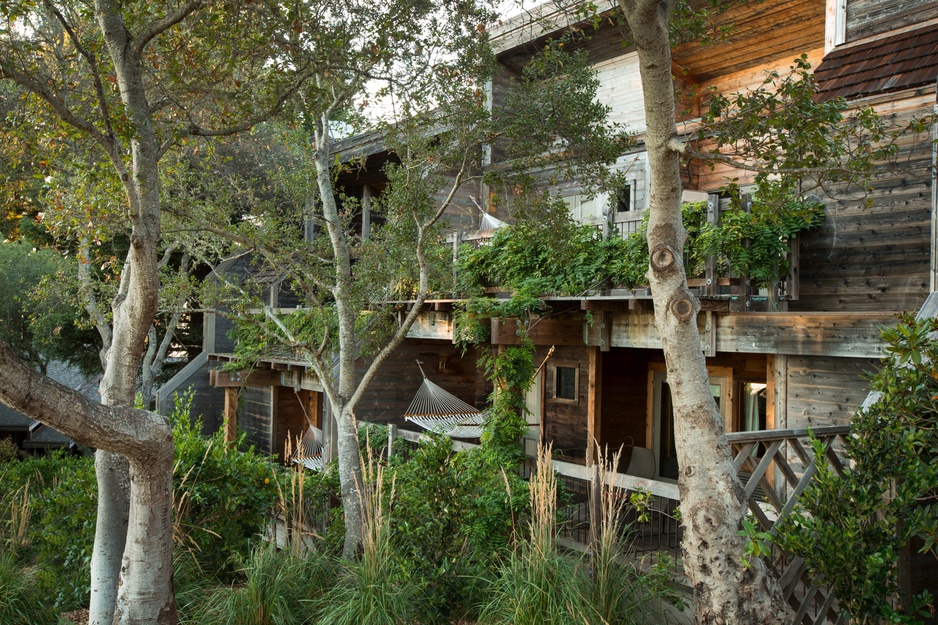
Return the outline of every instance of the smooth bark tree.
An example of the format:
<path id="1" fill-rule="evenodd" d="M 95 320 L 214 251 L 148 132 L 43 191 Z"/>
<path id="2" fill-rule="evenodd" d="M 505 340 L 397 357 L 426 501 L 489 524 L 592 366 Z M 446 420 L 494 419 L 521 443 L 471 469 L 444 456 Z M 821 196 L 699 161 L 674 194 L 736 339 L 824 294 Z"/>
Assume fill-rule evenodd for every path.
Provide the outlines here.
<path id="1" fill-rule="evenodd" d="M 743 558 L 748 537 L 739 534 L 748 508 L 726 439 L 723 422 L 709 390 L 709 381 L 696 321 L 700 303 L 688 289 L 682 256 L 686 237 L 681 214 L 682 181 L 680 169 L 682 159 L 699 159 L 727 163 L 750 173 L 757 187 L 786 198 L 806 193 L 864 192 L 877 163 L 895 169 L 896 139 L 909 132 L 919 132 L 929 127 L 919 119 L 907 127 L 891 127 L 870 109 L 851 111 L 845 102 L 817 102 L 807 61 L 795 58 L 789 77 L 769 76 L 761 87 L 738 95 L 710 94 L 710 111 L 702 116 L 703 128 L 694 138 L 679 135 L 675 121 L 675 94 L 670 43 L 677 12 L 689 10 L 677 0 L 619 0 L 640 64 L 647 129 L 645 140 L 651 173 L 648 232 L 649 281 L 653 295 L 656 326 L 660 332 L 672 397 L 683 528 L 683 565 L 695 594 L 695 615 L 698 623 L 790 623 L 793 615 L 763 560 Z"/>
<path id="2" fill-rule="evenodd" d="M 171 472 L 172 440 L 166 420 L 133 409 L 139 368 L 158 301 L 162 203 L 159 160 L 185 135 L 224 135 L 243 130 L 274 112 L 302 79 L 302 68 L 279 68 L 270 53 L 268 30 L 278 21 L 277 12 L 264 14 L 259 5 L 208 6 L 202 0 L 190 0 L 171 7 L 101 0 L 92 4 L 23 1 L 4 4 L 0 32 L 0 80 L 10 81 L 48 112 L 51 132 L 87 137 L 109 167 L 109 173 L 122 191 L 129 248 L 122 265 L 117 292 L 110 304 L 110 336 L 100 388 L 103 410 L 81 404 L 87 417 L 78 429 L 69 422 L 78 399 L 52 387 L 5 354 L 0 361 L 0 399 L 81 441 L 98 447 L 96 469 L 99 487 L 99 506 L 92 564 L 91 623 L 176 623 L 171 581 Z M 45 391 L 58 402 L 39 401 Z M 241 86 L 252 81 L 255 89 L 248 93 Z"/>
<path id="3" fill-rule="evenodd" d="M 725 435 L 722 420 L 709 389 L 709 379 L 696 322 L 700 302 L 688 290 L 682 257 L 686 235 L 681 216 L 682 185 L 680 171 L 680 153 L 670 146 L 677 138 L 669 33 L 672 14 L 678 4 L 676 0 L 619 0 L 633 35 L 639 59 L 647 126 L 646 145 L 651 173 L 648 234 L 650 265 L 649 280 L 653 295 L 656 324 L 662 338 L 674 408 L 675 440 L 680 469 L 679 483 L 682 511 L 684 566 L 695 595 L 695 615 L 698 623 L 788 623 L 790 611 L 781 594 L 780 588 L 760 559 L 748 564 L 742 557 L 747 538 L 738 534 L 747 506 Z"/>

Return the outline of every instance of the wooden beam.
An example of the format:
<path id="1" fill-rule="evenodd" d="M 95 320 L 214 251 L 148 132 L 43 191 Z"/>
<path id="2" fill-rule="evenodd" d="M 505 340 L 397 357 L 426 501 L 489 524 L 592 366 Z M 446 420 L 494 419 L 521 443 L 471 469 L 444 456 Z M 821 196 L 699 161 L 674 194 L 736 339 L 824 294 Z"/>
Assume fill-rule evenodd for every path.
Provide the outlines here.
<path id="1" fill-rule="evenodd" d="M 532 321 L 526 330 L 528 338 L 536 345 L 580 346 L 584 345 L 583 327 L 585 322 L 579 318 L 567 319 L 541 318 Z M 516 318 L 491 318 L 491 344 L 496 345 L 516 345 L 520 344 L 524 326 L 522 321 Z"/>
<path id="2" fill-rule="evenodd" d="M 237 438 L 237 417 L 238 413 L 239 393 L 237 387 L 226 387 L 224 397 L 224 422 L 225 442 L 233 444 Z"/>
<path id="3" fill-rule="evenodd" d="M 210 372 L 210 384 L 217 388 L 239 387 L 246 386 L 281 386 L 281 372 L 273 370 L 264 370 L 229 372 L 218 370 L 214 370 Z"/>

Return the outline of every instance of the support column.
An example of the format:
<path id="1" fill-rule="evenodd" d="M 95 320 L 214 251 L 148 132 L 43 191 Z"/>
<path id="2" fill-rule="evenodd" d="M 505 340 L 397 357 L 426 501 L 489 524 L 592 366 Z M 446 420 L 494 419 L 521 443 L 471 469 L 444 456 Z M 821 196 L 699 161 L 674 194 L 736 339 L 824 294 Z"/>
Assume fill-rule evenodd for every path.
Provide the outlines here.
<path id="1" fill-rule="evenodd" d="M 370 236 L 371 206 L 372 196 L 372 191 L 370 186 L 364 184 L 363 188 L 362 211 L 362 230 L 361 234 L 362 240 L 368 240 Z"/>
<path id="2" fill-rule="evenodd" d="M 234 443 L 237 438 L 238 392 L 238 387 L 225 387 L 224 422 L 225 439 L 226 443 Z"/>
<path id="3" fill-rule="evenodd" d="M 601 401 L 602 386 L 601 382 L 602 374 L 602 354 L 599 347 L 591 346 L 589 350 L 589 363 L 587 421 L 587 448 L 586 459 L 587 465 L 597 462 L 598 456 L 597 444 L 600 437 Z"/>

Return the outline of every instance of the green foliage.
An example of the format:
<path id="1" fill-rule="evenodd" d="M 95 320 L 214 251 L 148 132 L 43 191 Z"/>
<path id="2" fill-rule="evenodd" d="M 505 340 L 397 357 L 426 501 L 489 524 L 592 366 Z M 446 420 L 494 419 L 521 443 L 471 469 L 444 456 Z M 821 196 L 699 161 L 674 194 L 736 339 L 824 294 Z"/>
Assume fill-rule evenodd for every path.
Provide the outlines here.
<path id="1" fill-rule="evenodd" d="M 887 162 L 897 154 L 897 140 L 909 130 L 915 131 L 922 121 L 914 121 L 911 128 L 893 128 L 870 107 L 857 109 L 841 98 L 822 100 L 816 99 L 816 82 L 806 55 L 801 55 L 786 75 L 768 71 L 762 85 L 754 89 L 733 94 L 720 94 L 715 88 L 708 94 L 709 108 L 703 115 L 698 140 L 708 148 L 703 157 L 714 156 L 721 161 L 729 156 L 746 163 L 756 171 L 755 180 L 759 187 L 767 183 L 778 188 L 786 195 L 796 195 L 800 190 L 813 186 L 827 189 L 832 185 L 856 185 L 867 190 L 875 163 Z"/>
<path id="2" fill-rule="evenodd" d="M 502 287 L 513 292 L 532 295 L 580 295 L 590 290 L 630 282 L 631 265 L 626 262 L 635 255 L 629 243 L 618 238 L 602 239 L 595 227 L 577 224 L 568 218 L 545 224 L 522 222 L 499 229 L 488 244 L 474 249 L 464 247 L 459 257 L 458 274 L 461 291 L 471 295 L 479 294 L 484 287 Z M 647 271 L 647 251 L 646 262 L 641 274 Z"/>
<path id="3" fill-rule="evenodd" d="M 601 239 L 595 227 L 576 224 L 568 218 L 546 225 L 535 225 L 523 222 L 500 229 L 488 245 L 474 249 L 464 248 L 459 260 L 460 289 L 468 294 L 480 293 L 484 287 L 498 286 L 526 297 L 542 295 L 581 295 L 593 289 L 617 286 L 632 288 L 647 283 L 648 255 L 646 238 L 648 213 L 639 230 L 625 238 Z M 823 205 L 815 201 L 803 201 L 782 193 L 777 187 L 766 185 L 752 201 L 749 210 L 743 210 L 736 189 L 734 205 L 722 213 L 717 226 L 707 222 L 707 202 L 687 203 L 682 206 L 682 217 L 687 236 L 683 253 L 686 274 L 690 277 L 703 275 L 708 257 L 714 256 L 719 275 L 746 274 L 757 286 L 766 286 L 787 275 L 791 241 L 797 234 L 820 226 L 823 220 Z"/>
<path id="4" fill-rule="evenodd" d="M 84 606 L 88 596 L 90 555 L 93 542 L 96 512 L 96 483 L 92 458 L 71 456 L 55 453 L 47 456 L 29 458 L 0 465 L 0 534 L 11 553 L 19 551 L 34 564 L 35 570 L 30 574 L 33 584 L 32 591 L 41 595 L 46 603 L 62 610 Z M 61 510 L 68 510 L 69 514 L 63 515 Z"/>
<path id="5" fill-rule="evenodd" d="M 898 591 L 897 564 L 900 551 L 914 537 L 923 540 L 922 550 L 934 554 L 938 529 L 938 431 L 934 428 L 938 409 L 938 342 L 934 334 L 938 329 L 937 320 L 916 321 L 906 314 L 896 328 L 883 329 L 888 354 L 869 382 L 878 399 L 868 408 L 857 413 L 852 422 L 853 432 L 846 442 L 846 451 L 853 464 L 840 476 L 825 462 L 819 463 L 815 481 L 805 492 L 794 512 L 779 530 L 778 544 L 804 558 L 809 567 L 831 585 L 845 611 L 857 622 L 915 622 L 918 609 L 933 599 L 927 595 L 913 598 L 911 612 L 897 612 Z M 825 454 L 824 444 L 816 440 L 812 443 L 816 455 Z"/>
<path id="6" fill-rule="evenodd" d="M 417 621 L 421 612 L 419 587 L 402 567 L 395 566 L 391 540 L 391 512 L 393 508 L 394 479 L 386 476 L 386 467 L 370 454 L 363 470 L 363 484 L 360 493 L 365 520 L 362 545 L 363 551 L 360 561 L 347 562 L 343 577 L 323 598 L 323 607 L 316 622 L 326 625 L 403 625 Z"/>
<path id="7" fill-rule="evenodd" d="M 19 459 L 19 449 L 10 438 L 0 438 L 0 465 L 15 461 Z"/>
<path id="8" fill-rule="evenodd" d="M 6 625 L 53 625 L 58 622 L 56 614 L 46 602 L 44 596 L 37 588 L 36 571 L 28 569 L 18 561 L 12 552 L 0 552 L 0 622 Z"/>
<path id="9" fill-rule="evenodd" d="M 743 528 L 738 531 L 738 535 L 747 537 L 747 541 L 742 559 L 748 569 L 754 559 L 771 555 L 771 546 L 772 534 L 760 530 L 757 522 L 754 518 L 748 517 L 742 520 Z"/>
<path id="10" fill-rule="evenodd" d="M 585 50 L 570 51 L 577 35 L 572 32 L 544 45 L 523 68 L 521 76 L 511 81 L 503 105 L 492 113 L 498 135 L 494 147 L 503 152 L 503 161 L 511 165 L 507 171 L 487 172 L 487 180 L 513 207 L 513 214 L 529 217 L 539 216 L 538 205 L 544 199 L 532 188 L 537 184 L 530 172 L 537 168 L 551 167 L 553 180 L 576 179 L 593 191 L 616 189 L 621 182 L 610 167 L 628 146 L 631 140 L 621 127 L 608 121 L 609 107 L 596 99 L 599 81 Z"/>
<path id="11" fill-rule="evenodd" d="M 791 196 L 775 197 L 763 195 L 755 196 L 749 210 L 744 210 L 737 204 L 721 214 L 719 224 L 715 227 L 706 223 L 704 214 L 694 229 L 688 228 L 691 240 L 692 257 L 695 271 L 690 275 L 701 275 L 706 256 L 713 255 L 717 259 L 718 275 L 728 275 L 730 271 L 738 275 L 747 275 L 752 282 L 759 286 L 768 286 L 785 277 L 789 269 L 788 255 L 791 249 L 791 241 L 799 233 L 819 227 L 823 222 L 823 205 L 817 201 L 802 201 Z"/>
<path id="12" fill-rule="evenodd" d="M 86 371 L 95 370 L 101 366 L 97 356 L 97 336 L 82 323 L 83 314 L 78 302 L 74 264 L 49 248 L 35 249 L 25 241 L 12 242 L 0 242 L 0 273 L 4 278 L 0 285 L 0 336 L 22 358 L 35 367 L 43 368 L 53 359 L 63 360 L 76 364 Z"/>
<path id="13" fill-rule="evenodd" d="M 564 556 L 557 549 L 555 532 L 557 519 L 557 482 L 550 460 L 550 449 L 541 447 L 535 472 L 530 481 L 530 496 L 531 512 L 528 535 L 508 557 L 501 568 L 500 574 L 492 581 L 489 598 L 480 614 L 480 623 L 526 624 L 553 623 L 560 624 L 582 622 L 579 617 L 583 603 L 578 592 L 578 574 L 576 560 Z"/>
<path id="14" fill-rule="evenodd" d="M 201 592 L 207 597 L 201 605 L 187 606 L 189 614 L 182 614 L 182 621 L 202 625 L 298 625 L 311 622 L 312 607 L 333 584 L 338 573 L 336 562 L 330 557 L 311 553 L 304 557 L 296 556 L 288 550 L 279 550 L 271 543 L 261 543 L 244 557 L 239 571 L 244 580 L 241 584 L 215 589 L 209 593 Z"/>
<path id="15" fill-rule="evenodd" d="M 454 452 L 449 437 L 431 435 L 404 460 L 393 459 L 390 469 L 395 483 L 393 513 L 390 520 L 391 539 L 395 562 L 409 579 L 420 580 L 425 611 L 423 623 L 447 623 L 473 609 L 479 600 L 484 581 L 497 555 L 505 551 L 514 532 L 514 519 L 524 513 L 526 488 L 516 476 L 509 482 L 517 489 L 513 498 L 506 490 L 506 478 L 496 462 L 486 462 L 486 451 Z"/>
<path id="16" fill-rule="evenodd" d="M 575 560 L 553 550 L 542 553 L 532 546 L 527 546 L 519 553 L 514 551 L 507 559 L 498 577 L 489 591 L 487 601 L 480 614 L 479 623 L 486 625 L 539 625 L 543 623 L 562 625 L 571 625 L 585 622 L 579 609 L 585 604 L 578 592 L 579 573 Z"/>
<path id="17" fill-rule="evenodd" d="M 236 572 L 237 556 L 245 557 L 264 528 L 278 501 L 278 475 L 270 458 L 254 451 L 253 447 L 245 448 L 243 434 L 235 446 L 225 443 L 223 431 L 219 431 L 207 438 L 202 437 L 200 421 L 191 422 L 189 414 L 191 394 L 178 401 L 171 416 L 175 446 L 175 458 L 173 474 L 174 506 L 174 541 L 181 549 L 185 550 L 203 571 L 227 580 Z"/>

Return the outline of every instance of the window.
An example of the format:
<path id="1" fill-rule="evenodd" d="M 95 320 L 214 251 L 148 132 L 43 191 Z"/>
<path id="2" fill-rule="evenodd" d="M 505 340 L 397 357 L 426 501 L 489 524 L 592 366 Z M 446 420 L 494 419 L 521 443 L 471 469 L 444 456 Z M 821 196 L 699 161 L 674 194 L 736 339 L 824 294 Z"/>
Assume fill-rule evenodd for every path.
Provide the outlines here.
<path id="1" fill-rule="evenodd" d="M 627 212 L 634 210 L 634 203 L 632 195 L 632 185 L 625 185 L 616 192 L 616 200 L 615 209 L 616 213 Z"/>
<path id="2" fill-rule="evenodd" d="M 561 399 L 575 401 L 578 399 L 578 368 L 570 366 L 557 366 L 555 370 L 555 384 L 554 395 L 556 399 Z"/>
<path id="3" fill-rule="evenodd" d="M 656 464 L 657 478 L 667 480 L 678 480 L 679 471 L 674 434 L 674 415 L 670 389 L 665 371 L 656 371 L 653 375 L 653 429 L 652 438 Z M 727 377 L 710 375 L 710 391 L 713 398 L 721 415 L 725 415 L 727 394 Z"/>
<path id="4" fill-rule="evenodd" d="M 602 204 L 597 197 L 590 197 L 584 194 L 578 194 L 563 197 L 562 200 L 566 205 L 573 219 L 579 223 L 584 224 L 598 224 L 602 222 L 604 217 Z"/>

